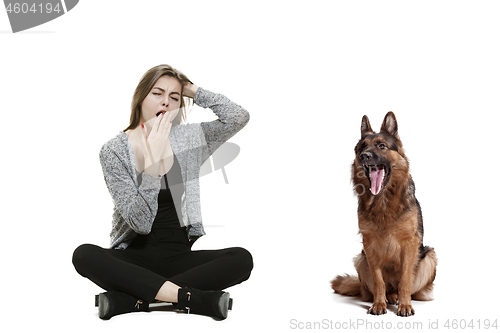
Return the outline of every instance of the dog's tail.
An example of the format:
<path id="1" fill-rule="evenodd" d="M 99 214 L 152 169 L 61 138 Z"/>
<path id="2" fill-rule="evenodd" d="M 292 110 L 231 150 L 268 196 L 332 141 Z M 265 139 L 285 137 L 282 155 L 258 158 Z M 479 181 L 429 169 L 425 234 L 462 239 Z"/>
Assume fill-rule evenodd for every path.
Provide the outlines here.
<path id="1" fill-rule="evenodd" d="M 361 295 L 361 284 L 357 276 L 352 276 L 347 274 L 343 276 L 339 275 L 333 280 L 331 282 L 332 289 L 337 293 L 348 296 L 357 296 Z"/>

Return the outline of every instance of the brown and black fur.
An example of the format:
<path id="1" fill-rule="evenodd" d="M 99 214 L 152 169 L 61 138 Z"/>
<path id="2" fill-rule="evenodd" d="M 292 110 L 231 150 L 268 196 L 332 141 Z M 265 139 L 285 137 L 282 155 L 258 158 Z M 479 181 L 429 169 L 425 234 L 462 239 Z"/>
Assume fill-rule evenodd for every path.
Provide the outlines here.
<path id="1" fill-rule="evenodd" d="M 358 197 L 358 221 L 364 249 L 353 259 L 359 277 L 346 275 L 336 277 L 331 283 L 336 293 L 352 296 L 361 296 L 364 301 L 374 301 L 367 313 L 378 315 L 388 312 L 386 303 L 398 304 L 397 315 L 402 316 L 410 316 L 414 314 L 411 299 L 426 301 L 432 299 L 433 282 L 435 278 L 437 261 L 434 249 L 423 245 L 423 223 L 420 205 L 415 196 L 415 186 L 409 172 L 409 165 L 398 132 L 397 122 L 394 114 L 390 111 L 385 117 L 379 134 L 373 131 L 367 116 L 363 117 L 361 127 L 361 138 L 355 148 L 356 157 L 352 166 L 352 179 L 354 190 Z M 382 188 L 376 195 L 371 191 L 370 169 L 379 170 L 384 167 L 385 176 Z"/>

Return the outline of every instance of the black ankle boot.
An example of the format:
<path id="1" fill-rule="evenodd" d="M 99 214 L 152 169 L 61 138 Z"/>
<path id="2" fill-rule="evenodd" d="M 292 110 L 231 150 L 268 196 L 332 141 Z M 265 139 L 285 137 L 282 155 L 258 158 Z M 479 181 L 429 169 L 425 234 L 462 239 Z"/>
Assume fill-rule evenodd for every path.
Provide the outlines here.
<path id="1" fill-rule="evenodd" d="M 198 314 L 212 317 L 218 319 L 223 320 L 227 318 L 228 312 L 232 307 L 232 300 L 229 293 L 221 291 L 203 291 L 191 288 L 181 288 L 178 292 L 178 300 L 177 307 L 190 313 Z"/>
<path id="2" fill-rule="evenodd" d="M 149 307 L 149 303 L 138 299 L 131 295 L 119 292 L 113 291 L 110 291 L 96 295 L 96 300 L 95 305 L 99 307 L 98 312 L 99 318 L 106 320 L 116 315 L 134 312 L 144 311 L 148 311 Z"/>

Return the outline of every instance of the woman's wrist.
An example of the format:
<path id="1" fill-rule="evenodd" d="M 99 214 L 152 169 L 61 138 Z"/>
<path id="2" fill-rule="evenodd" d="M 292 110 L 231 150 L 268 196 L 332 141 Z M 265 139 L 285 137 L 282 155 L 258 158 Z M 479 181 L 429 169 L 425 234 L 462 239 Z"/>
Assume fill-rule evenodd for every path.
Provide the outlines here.
<path id="1" fill-rule="evenodd" d="M 160 161 L 159 161 L 150 165 L 144 169 L 144 173 L 146 173 L 154 177 L 159 177 L 160 169 Z"/>

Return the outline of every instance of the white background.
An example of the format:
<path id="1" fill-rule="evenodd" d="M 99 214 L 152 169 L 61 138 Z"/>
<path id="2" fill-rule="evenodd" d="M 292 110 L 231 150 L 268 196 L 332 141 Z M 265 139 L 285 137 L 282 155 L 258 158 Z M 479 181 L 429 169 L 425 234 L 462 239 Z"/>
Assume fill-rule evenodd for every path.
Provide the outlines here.
<path id="1" fill-rule="evenodd" d="M 373 325 L 422 325 L 423 330 L 436 321 L 441 329 L 448 319 L 473 320 L 476 328 L 486 320 L 498 319 L 498 219 L 499 180 L 498 123 L 500 80 L 500 5 L 495 1 L 255 1 L 244 3 L 233 1 L 114 1 L 82 0 L 74 9 L 58 19 L 21 33 L 11 34 L 6 12 L 0 9 L 0 101 L 2 120 L 2 232 L 1 251 L 2 323 L 12 331 L 47 330 L 70 332 L 169 332 L 175 330 L 219 332 L 295 331 L 309 322 L 334 323 L 324 329 L 364 319 Z M 132 93 L 144 71 L 163 62 L 182 70 L 193 82 L 212 91 L 222 93 L 251 112 L 250 123 L 229 141 L 241 146 L 240 155 L 225 168 L 230 184 L 225 184 L 220 170 L 202 178 L 202 210 L 207 234 L 194 245 L 197 250 L 241 245 L 252 252 L 255 266 L 250 280 L 228 290 L 236 302 L 226 321 L 161 311 L 120 316 L 105 322 L 98 319 L 92 296 L 102 290 L 77 274 L 71 263 L 72 250 L 84 242 L 106 247 L 111 224 L 112 202 L 104 182 L 98 156 L 100 147 L 128 125 Z M 356 202 L 350 183 L 350 168 L 363 114 L 369 115 L 373 127 L 378 129 L 387 110 L 395 112 L 422 208 L 425 228 L 424 244 L 435 247 L 439 260 L 434 302 L 414 302 L 415 317 L 398 318 L 392 305 L 385 316 L 367 316 L 368 303 L 333 294 L 328 282 L 338 274 L 355 273 L 351 259 L 362 249 L 357 229 Z M 210 111 L 194 107 L 189 121 L 213 120 Z"/>

